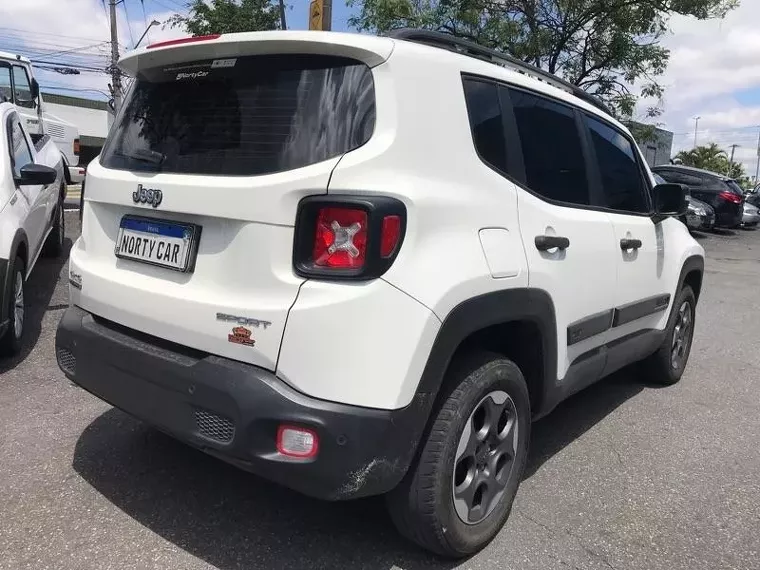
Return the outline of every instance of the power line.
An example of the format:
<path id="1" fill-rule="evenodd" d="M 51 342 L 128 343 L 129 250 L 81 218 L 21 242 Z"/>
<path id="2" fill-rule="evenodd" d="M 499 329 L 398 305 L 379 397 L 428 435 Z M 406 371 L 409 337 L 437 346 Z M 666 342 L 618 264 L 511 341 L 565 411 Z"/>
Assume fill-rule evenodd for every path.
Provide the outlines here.
<path id="1" fill-rule="evenodd" d="M 83 36 L 71 36 L 67 35 L 55 34 L 47 32 L 41 32 L 37 30 L 28 30 L 16 28 L 6 27 L 0 27 L 0 31 L 4 30 L 8 30 L 16 32 L 20 32 L 26 35 L 39 35 L 73 39 L 80 40 L 84 39 L 97 41 L 100 40 L 102 41 L 102 38 L 89 37 Z"/>
<path id="2" fill-rule="evenodd" d="M 131 45 L 134 46 L 134 39 L 132 31 L 131 26 L 129 15 L 127 10 L 126 1 L 122 1 L 121 4 L 125 13 L 126 21 L 127 26 L 130 38 Z"/>
<path id="3" fill-rule="evenodd" d="M 103 45 L 108 43 L 107 41 L 103 41 L 96 44 L 80 47 L 82 48 L 73 48 L 66 50 L 55 52 L 50 52 L 38 54 L 38 56 L 45 56 L 43 57 L 56 56 L 77 52 Z"/>
<path id="4" fill-rule="evenodd" d="M 175 7 L 169 6 L 158 0 L 152 0 L 153 3 L 164 8 L 173 12 L 178 12 L 183 15 L 187 14 L 181 10 L 179 10 Z"/>
<path id="5" fill-rule="evenodd" d="M 100 68 L 92 66 L 84 66 L 60 62 L 41 60 L 32 59 L 32 64 L 37 64 L 50 65 L 62 67 L 68 67 L 86 71 L 105 72 L 105 68 Z"/>
<path id="6" fill-rule="evenodd" d="M 111 97 L 109 94 L 102 90 L 91 88 L 74 88 L 62 86 L 46 84 L 41 86 L 41 89 L 53 89 L 66 91 L 79 92 L 88 92 L 99 93 L 107 97 Z"/>
<path id="7" fill-rule="evenodd" d="M 187 8 L 187 5 L 184 5 L 179 2 L 176 0 L 165 0 L 176 6 L 180 9 L 183 10 Z"/>
<path id="8" fill-rule="evenodd" d="M 722 130 L 715 130 L 707 129 L 697 130 L 698 134 L 723 133 L 727 133 L 734 132 L 739 130 L 758 129 L 760 128 L 760 125 L 749 125 L 751 126 L 738 127 Z M 673 133 L 674 136 L 693 136 L 694 132 L 693 130 L 685 132 Z"/>

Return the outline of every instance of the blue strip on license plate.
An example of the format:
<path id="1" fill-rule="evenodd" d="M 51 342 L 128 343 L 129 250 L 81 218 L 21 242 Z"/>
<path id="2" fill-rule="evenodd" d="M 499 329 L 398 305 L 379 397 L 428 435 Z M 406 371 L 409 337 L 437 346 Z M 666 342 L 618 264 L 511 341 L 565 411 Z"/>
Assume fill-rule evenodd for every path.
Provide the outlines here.
<path id="1" fill-rule="evenodd" d="M 168 223 L 161 221 L 151 221 L 139 219 L 124 217 L 121 222 L 121 227 L 129 230 L 151 234 L 159 236 L 163 236 L 179 238 L 188 237 L 191 231 L 187 226 Z"/>

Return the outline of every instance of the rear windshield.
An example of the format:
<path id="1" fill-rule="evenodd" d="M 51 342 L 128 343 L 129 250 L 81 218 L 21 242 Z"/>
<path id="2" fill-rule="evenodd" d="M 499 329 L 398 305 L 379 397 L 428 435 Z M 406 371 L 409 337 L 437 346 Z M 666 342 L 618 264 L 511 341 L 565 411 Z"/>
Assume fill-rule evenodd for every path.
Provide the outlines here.
<path id="1" fill-rule="evenodd" d="M 215 175 L 258 175 L 295 169 L 338 156 L 364 144 L 373 132 L 375 120 L 374 87 L 370 68 L 351 59 L 317 55 L 268 55 L 199 61 L 151 69 L 138 74 L 120 115 L 110 133 L 101 155 L 101 162 L 105 167 L 124 170 Z"/>
<path id="2" fill-rule="evenodd" d="M 724 183 L 735 193 L 743 196 L 744 192 L 737 182 L 733 180 L 724 180 Z"/>

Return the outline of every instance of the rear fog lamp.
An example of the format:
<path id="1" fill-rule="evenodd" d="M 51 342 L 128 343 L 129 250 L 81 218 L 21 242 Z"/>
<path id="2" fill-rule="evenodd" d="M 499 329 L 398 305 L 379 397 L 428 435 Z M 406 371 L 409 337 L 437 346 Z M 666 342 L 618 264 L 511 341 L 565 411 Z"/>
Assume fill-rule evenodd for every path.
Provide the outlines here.
<path id="1" fill-rule="evenodd" d="M 316 456 L 318 451 L 318 436 L 315 431 L 306 428 L 289 425 L 280 425 L 278 428 L 276 441 L 277 451 L 281 454 L 289 457 L 302 458 L 311 458 Z"/>

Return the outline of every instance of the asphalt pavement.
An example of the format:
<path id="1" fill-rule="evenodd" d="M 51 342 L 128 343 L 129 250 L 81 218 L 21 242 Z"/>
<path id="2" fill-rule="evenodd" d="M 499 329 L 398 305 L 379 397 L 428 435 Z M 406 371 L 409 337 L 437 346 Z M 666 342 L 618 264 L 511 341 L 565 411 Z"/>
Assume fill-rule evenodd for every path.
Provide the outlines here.
<path id="1" fill-rule="evenodd" d="M 67 267 L 63 260 L 41 260 L 28 285 L 29 340 L 19 358 L 0 362 L 0 568 L 9 570 L 206 569 L 334 568 L 378 570 L 436 568 L 505 569 L 690 569 L 756 569 L 760 567 L 760 355 L 760 262 L 760 232 L 739 231 L 699 236 L 708 254 L 692 354 L 683 380 L 674 387 L 656 388 L 629 369 L 584 391 L 535 424 L 529 466 L 507 526 L 483 552 L 458 564 L 438 559 L 399 539 L 379 499 L 333 504 L 312 500 L 243 472 L 185 446 L 119 412 L 69 383 L 57 367 L 54 354 L 54 331 L 67 302 Z M 70 238 L 78 235 L 78 214 L 69 211 L 66 220 Z"/>

